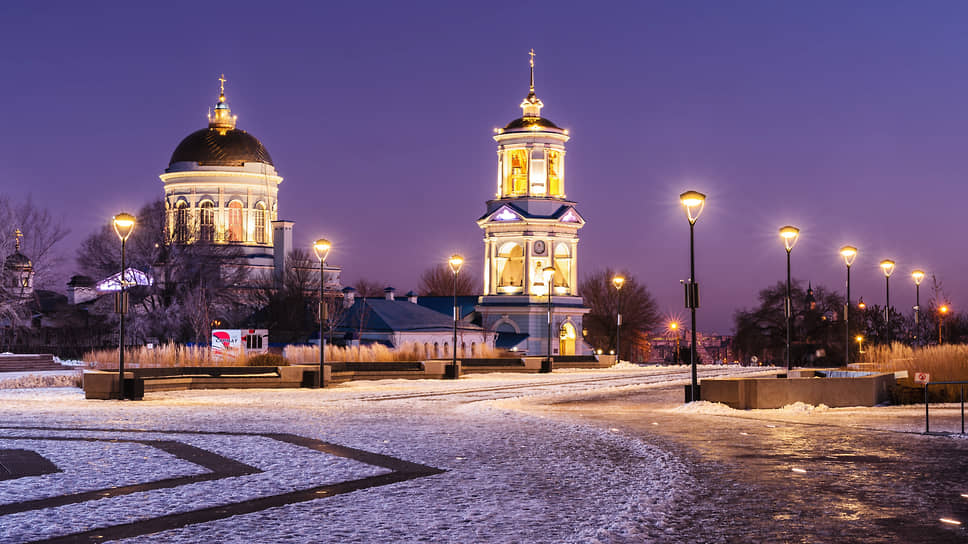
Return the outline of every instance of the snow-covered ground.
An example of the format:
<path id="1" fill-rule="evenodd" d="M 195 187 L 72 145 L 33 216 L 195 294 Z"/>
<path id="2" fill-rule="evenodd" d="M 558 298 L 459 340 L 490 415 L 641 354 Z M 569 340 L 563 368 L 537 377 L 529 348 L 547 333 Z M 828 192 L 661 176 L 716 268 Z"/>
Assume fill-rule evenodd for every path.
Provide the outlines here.
<path id="1" fill-rule="evenodd" d="M 0 480 L 0 508 L 17 509 L 17 504 L 28 500 L 202 474 L 209 470 L 150 446 L 150 441 L 164 440 L 184 443 L 256 468 L 258 472 L 147 490 L 95 500 L 10 513 L 0 516 L 0 542 L 21 542 L 99 529 L 111 541 L 112 525 L 156 520 L 164 516 L 385 474 L 389 471 L 366 460 L 327 453 L 276 440 L 270 433 L 289 433 L 441 469 L 441 473 L 212 520 L 135 536 L 125 542 L 525 542 L 677 542 L 677 531 L 670 517 L 690 502 L 697 483 L 686 461 L 667 449 L 629 433 L 578 418 L 552 416 L 539 407 L 587 399 L 622 399 L 689 382 L 688 368 L 621 366 L 610 369 L 557 371 L 551 375 L 502 374 L 468 375 L 457 381 L 431 380 L 357 381 L 321 390 L 218 390 L 151 393 L 139 402 L 85 400 L 79 388 L 8 389 L 0 391 L 0 450 L 25 449 L 36 451 L 59 466 L 61 473 Z M 828 409 L 798 406 L 784 410 L 739 412 L 705 402 L 683 407 L 673 402 L 659 409 L 689 417 L 795 418 L 838 417 L 848 426 L 858 414 L 905 422 L 917 408 Z M 706 375 L 745 373 L 752 369 L 712 366 L 700 369 Z"/>

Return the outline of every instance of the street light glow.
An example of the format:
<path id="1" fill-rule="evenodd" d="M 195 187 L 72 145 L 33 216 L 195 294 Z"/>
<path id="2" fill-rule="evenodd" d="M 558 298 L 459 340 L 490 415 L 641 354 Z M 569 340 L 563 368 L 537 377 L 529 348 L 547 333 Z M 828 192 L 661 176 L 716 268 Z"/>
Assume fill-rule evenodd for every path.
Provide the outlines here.
<path id="1" fill-rule="evenodd" d="M 788 225 L 780 228 L 779 233 L 783 239 L 785 247 L 788 252 L 791 251 L 797 242 L 799 237 L 799 228 Z"/>
<path id="2" fill-rule="evenodd" d="M 313 246 L 313 249 L 319 261 L 325 261 L 331 248 L 331 243 L 326 239 L 317 239 Z"/>
<path id="3" fill-rule="evenodd" d="M 686 191 L 680 195 L 680 201 L 685 208 L 687 218 L 691 224 L 695 224 L 704 209 L 704 203 L 706 198 L 705 194 L 695 191 Z"/>
<path id="4" fill-rule="evenodd" d="M 916 285 L 920 285 L 920 284 L 925 276 L 924 272 L 920 270 L 914 270 L 912 273 L 912 277 Z"/>
<path id="5" fill-rule="evenodd" d="M 616 289 L 619 290 L 622 288 L 625 282 L 625 278 L 620 275 L 618 275 L 612 278 L 612 282 Z"/>
<path id="6" fill-rule="evenodd" d="M 135 217 L 130 214 L 122 212 L 113 217 L 113 224 L 115 232 L 122 241 L 126 241 L 133 230 L 135 223 Z"/>
<path id="7" fill-rule="evenodd" d="M 857 254 L 857 248 L 847 245 L 840 248 L 840 253 L 844 259 L 846 266 L 851 266 Z"/>
<path id="8" fill-rule="evenodd" d="M 890 277 L 893 272 L 895 268 L 895 261 L 888 259 L 880 261 L 879 265 L 883 271 L 886 277 Z"/>
<path id="9" fill-rule="evenodd" d="M 455 275 L 459 273 L 464 262 L 464 260 L 462 256 L 458 254 L 454 254 L 449 259 L 448 263 L 451 269 Z"/>

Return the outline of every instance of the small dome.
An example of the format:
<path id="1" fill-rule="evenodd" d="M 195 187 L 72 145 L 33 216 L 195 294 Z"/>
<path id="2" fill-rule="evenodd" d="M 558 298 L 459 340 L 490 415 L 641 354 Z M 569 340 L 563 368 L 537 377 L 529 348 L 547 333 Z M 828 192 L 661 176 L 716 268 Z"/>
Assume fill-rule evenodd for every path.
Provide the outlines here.
<path id="1" fill-rule="evenodd" d="M 214 165 L 221 166 L 242 166 L 247 162 L 259 162 L 274 166 L 271 157 L 259 140 L 244 131 L 236 129 L 222 130 L 215 128 L 206 128 L 194 132 L 181 141 L 173 153 L 169 165 L 179 162 L 194 162 L 204 166 Z"/>
<path id="2" fill-rule="evenodd" d="M 4 262 L 4 268 L 7 270 L 28 270 L 32 269 L 32 263 L 30 259 L 17 250 L 6 258 Z"/>
<path id="3" fill-rule="evenodd" d="M 506 131 L 515 130 L 528 130 L 533 127 L 537 127 L 543 129 L 552 129 L 558 131 L 563 130 L 550 120 L 542 117 L 521 117 L 510 122 L 502 129 Z"/>

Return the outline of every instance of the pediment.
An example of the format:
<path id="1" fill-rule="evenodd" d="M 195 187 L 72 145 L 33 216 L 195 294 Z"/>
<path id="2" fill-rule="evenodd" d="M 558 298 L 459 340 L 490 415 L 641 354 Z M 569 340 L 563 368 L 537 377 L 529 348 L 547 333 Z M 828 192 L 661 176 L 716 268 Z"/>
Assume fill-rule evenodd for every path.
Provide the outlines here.
<path id="1" fill-rule="evenodd" d="M 509 222 L 522 221 L 524 218 L 520 213 L 514 210 L 509 205 L 503 205 L 487 217 L 487 222 Z"/>

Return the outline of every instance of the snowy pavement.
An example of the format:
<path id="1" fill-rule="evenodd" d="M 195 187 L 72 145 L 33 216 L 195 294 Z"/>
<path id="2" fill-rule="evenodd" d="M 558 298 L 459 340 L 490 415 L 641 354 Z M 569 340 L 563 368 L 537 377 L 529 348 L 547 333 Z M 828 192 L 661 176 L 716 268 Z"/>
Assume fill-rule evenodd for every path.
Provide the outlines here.
<path id="1" fill-rule="evenodd" d="M 705 405 L 682 406 L 677 402 L 690 376 L 686 367 L 637 367 L 628 365 L 605 370 L 557 371 L 551 375 L 496 374 L 467 376 L 458 381 L 433 380 L 352 382 L 323 390 L 221 390 L 151 393 L 142 402 L 86 401 L 79 389 L 68 388 L 0 390 L 0 453 L 28 449 L 53 462 L 61 472 L 0 479 L 0 542 L 56 541 L 195 542 L 522 542 L 787 542 L 789 521 L 771 517 L 760 524 L 763 538 L 740 538 L 733 521 L 755 522 L 758 516 L 733 516 L 750 490 L 788 499 L 792 492 L 777 475 L 761 486 L 759 461 L 738 463 L 758 468 L 729 479 L 741 433 L 761 434 L 774 419 L 811 417 L 844 410 L 715 412 L 729 409 Z M 800 433 L 772 431 L 750 451 L 784 446 L 790 456 L 800 442 L 841 440 L 869 429 L 791 423 Z M 751 371 L 740 367 L 703 366 L 700 374 L 717 375 Z M 964 447 L 968 440 L 905 435 L 925 440 Z M 724 472 L 711 471 L 707 460 L 715 457 Z M 959 528 L 938 534 L 964 536 Z M 790 467 L 784 466 L 783 478 L 791 482 Z M 678 434 L 677 426 L 696 430 Z"/>

